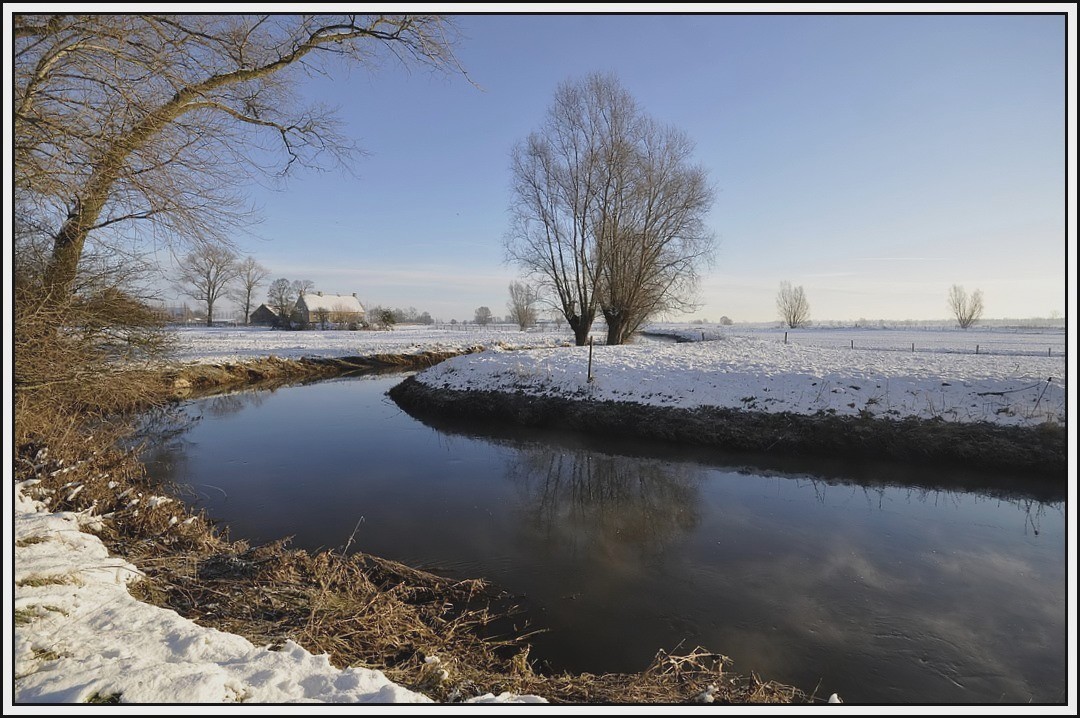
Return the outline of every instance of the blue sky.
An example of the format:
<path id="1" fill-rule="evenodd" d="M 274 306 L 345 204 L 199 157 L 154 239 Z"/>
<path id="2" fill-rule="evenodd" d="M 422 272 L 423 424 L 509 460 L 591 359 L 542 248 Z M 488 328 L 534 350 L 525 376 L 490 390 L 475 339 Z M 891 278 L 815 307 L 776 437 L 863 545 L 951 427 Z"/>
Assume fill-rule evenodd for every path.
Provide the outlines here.
<path id="1" fill-rule="evenodd" d="M 271 269 L 272 278 L 310 279 L 326 293 L 357 293 L 366 303 L 415 307 L 443 320 L 470 318 L 480 304 L 504 314 L 508 284 L 519 272 L 504 262 L 501 241 L 508 226 L 509 158 L 512 146 L 540 126 L 558 83 L 597 71 L 614 73 L 647 113 L 684 130 L 697 144 L 696 160 L 707 169 L 718 195 L 708 220 L 719 241 L 714 266 L 705 272 L 699 311 L 684 317 L 766 322 L 776 318 L 775 297 L 781 280 L 804 286 L 814 320 L 947 318 L 946 293 L 953 283 L 984 291 L 987 317 L 1033 317 L 1066 312 L 1066 40 L 1064 15 L 459 15 L 458 58 L 473 81 L 385 64 L 305 81 L 304 96 L 337 106 L 346 130 L 367 152 L 352 174 L 302 172 L 278 192 L 255 186 L 250 193 L 264 220 L 237 243 Z"/>

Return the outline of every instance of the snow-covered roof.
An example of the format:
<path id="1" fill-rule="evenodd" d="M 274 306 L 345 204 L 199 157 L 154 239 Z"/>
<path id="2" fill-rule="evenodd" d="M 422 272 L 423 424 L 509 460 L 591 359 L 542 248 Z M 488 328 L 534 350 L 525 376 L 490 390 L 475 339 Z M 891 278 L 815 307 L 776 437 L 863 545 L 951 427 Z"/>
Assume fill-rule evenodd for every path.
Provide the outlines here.
<path id="1" fill-rule="evenodd" d="M 297 303 L 303 302 L 309 312 L 321 309 L 336 312 L 350 312 L 365 313 L 364 309 L 356 296 L 352 295 L 321 294 L 313 293 L 302 296 Z"/>

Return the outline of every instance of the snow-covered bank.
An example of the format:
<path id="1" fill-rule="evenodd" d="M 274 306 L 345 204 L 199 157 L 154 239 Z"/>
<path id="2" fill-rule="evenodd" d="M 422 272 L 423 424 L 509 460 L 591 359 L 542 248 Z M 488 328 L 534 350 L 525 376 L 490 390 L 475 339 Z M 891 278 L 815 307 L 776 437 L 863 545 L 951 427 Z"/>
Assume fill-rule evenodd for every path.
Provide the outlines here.
<path id="1" fill-rule="evenodd" d="M 810 415 L 821 414 L 895 419 L 916 418 L 968 423 L 983 422 L 1006 426 L 1033 426 L 1048 422 L 1066 424 L 1066 364 L 1064 356 L 1012 356 L 841 349 L 780 343 L 756 337 L 726 336 L 722 340 L 677 344 L 652 343 L 618 347 L 596 346 L 592 353 L 592 381 L 588 381 L 589 347 L 542 349 L 526 352 L 485 352 L 448 360 L 418 375 L 418 381 L 430 387 L 466 391 L 490 391 L 687 408 L 712 407 Z"/>
<path id="2" fill-rule="evenodd" d="M 43 506 L 23 495 L 29 482 L 15 485 L 14 703 L 80 703 L 115 700 L 126 703 L 285 703 L 308 702 L 359 703 L 431 703 L 427 697 L 389 681 L 380 671 L 361 668 L 335 669 L 326 655 L 314 656 L 290 640 L 279 650 L 255 646 L 242 637 L 200 626 L 170 610 L 139 602 L 128 593 L 126 585 L 141 576 L 135 565 L 109 555 L 100 539 L 81 529 L 97 520 L 82 514 L 46 512 Z M 475 698 L 470 702 L 543 702 L 535 696 L 487 695 Z"/>

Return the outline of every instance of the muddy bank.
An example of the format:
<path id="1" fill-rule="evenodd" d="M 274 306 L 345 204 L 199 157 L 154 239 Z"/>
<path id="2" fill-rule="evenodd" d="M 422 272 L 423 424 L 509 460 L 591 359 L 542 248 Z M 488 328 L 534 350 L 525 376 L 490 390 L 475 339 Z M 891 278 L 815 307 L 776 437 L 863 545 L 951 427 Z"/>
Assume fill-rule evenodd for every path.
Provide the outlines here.
<path id="1" fill-rule="evenodd" d="M 436 352 L 425 352 L 413 354 L 383 354 L 334 358 L 317 358 L 283 359 L 271 356 L 266 358 L 236 363 L 210 364 L 190 364 L 165 372 L 163 379 L 172 399 L 183 399 L 210 389 L 257 384 L 265 386 L 318 380 L 360 372 L 418 370 L 430 367 L 452 357 L 480 350 L 476 348 L 458 351 Z"/>
<path id="2" fill-rule="evenodd" d="M 964 424 L 922 419 L 889 420 L 823 415 L 776 414 L 712 407 L 690 409 L 608 401 L 593 401 L 492 392 L 473 392 L 431 388 L 410 377 L 389 391 L 395 402 L 419 418 L 438 417 L 515 423 L 523 425 L 673 442 L 735 450 L 794 455 L 859 457 L 917 464 L 951 465 L 1000 471 L 1019 471 L 1033 473 L 1064 486 L 1067 462 L 1067 434 L 1062 426 L 1006 427 L 983 423 Z"/>

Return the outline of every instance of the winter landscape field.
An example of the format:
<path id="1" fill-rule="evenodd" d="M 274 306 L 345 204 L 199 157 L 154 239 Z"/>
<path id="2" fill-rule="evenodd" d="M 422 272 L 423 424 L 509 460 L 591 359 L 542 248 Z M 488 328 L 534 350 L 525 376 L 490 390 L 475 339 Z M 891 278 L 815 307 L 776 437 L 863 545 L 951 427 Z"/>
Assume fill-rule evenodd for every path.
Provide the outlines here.
<path id="1" fill-rule="evenodd" d="M 1058 329 L 829 328 L 786 331 L 773 327 L 660 324 L 646 328 L 646 333 L 681 339 L 683 343 L 652 341 L 646 336 L 625 347 L 594 347 L 593 381 L 588 380 L 588 347 L 574 347 L 570 332 L 494 328 L 438 329 L 412 326 L 387 332 L 312 331 L 298 332 L 227 328 L 184 328 L 178 332 L 178 359 L 189 362 L 228 363 L 272 355 L 281 358 L 361 356 L 484 349 L 482 353 L 451 360 L 421 375 L 423 383 L 446 388 L 494 390 L 691 407 L 704 405 L 806 414 L 870 415 L 891 418 L 913 417 L 1028 426 L 1046 421 L 1066 423 L 1066 334 Z"/>
<path id="2" fill-rule="evenodd" d="M 420 373 L 421 381 L 436 387 L 505 391 L 689 407 L 711 405 L 770 412 L 869 414 L 882 418 L 915 417 L 1014 425 L 1067 422 L 1065 334 L 1058 330 L 825 329 L 791 332 L 765 327 L 724 327 L 668 324 L 649 327 L 650 335 L 624 347 L 594 346 L 589 382 L 589 347 L 574 347 L 568 332 L 506 329 L 440 329 L 408 327 L 389 332 L 310 331 L 296 332 L 227 328 L 182 328 L 177 332 L 179 360 L 194 363 L 230 363 L 274 355 L 281 358 L 358 356 L 429 351 L 472 351 Z M 16 636 L 15 659 L 19 700 L 77 702 L 117 693 L 137 702 L 212 701 L 423 701 L 427 698 L 391 683 L 376 671 L 342 670 L 292 644 L 277 652 L 259 648 L 240 638 L 199 627 L 169 611 L 137 603 L 123 587 L 139 571 L 125 562 L 108 558 L 96 538 L 77 531 L 91 516 L 42 513 L 40 504 L 20 498 L 16 503 L 16 616 L 35 616 Z M 536 701 L 536 696 L 483 695 L 480 701 Z M 54 583 L 29 579 L 53 574 L 75 576 L 75 580 Z M 54 669 L 34 671 L 41 658 L 61 656 Z"/>

